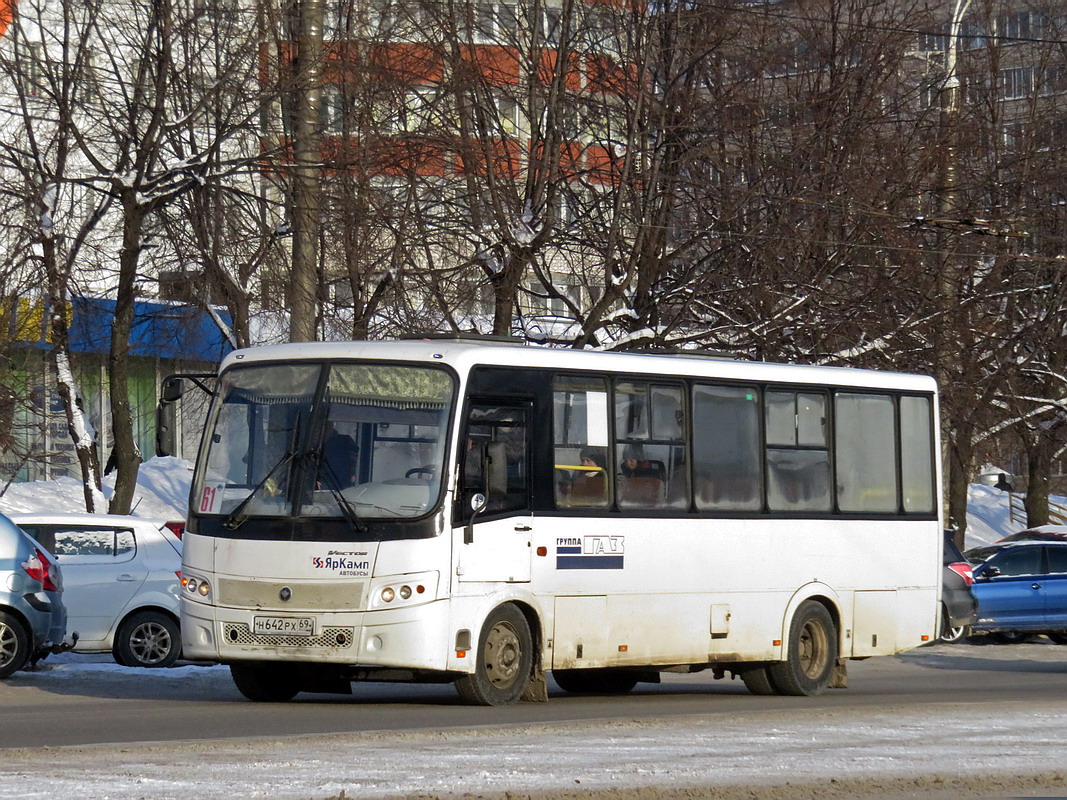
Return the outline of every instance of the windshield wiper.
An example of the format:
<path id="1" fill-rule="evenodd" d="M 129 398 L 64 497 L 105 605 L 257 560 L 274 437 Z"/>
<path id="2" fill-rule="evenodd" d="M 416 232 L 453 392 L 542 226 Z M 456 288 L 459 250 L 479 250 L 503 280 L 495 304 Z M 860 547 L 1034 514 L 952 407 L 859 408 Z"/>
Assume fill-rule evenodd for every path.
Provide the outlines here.
<path id="1" fill-rule="evenodd" d="M 292 451 L 285 454 L 266 475 L 234 509 L 223 522 L 223 526 L 231 530 L 237 530 L 251 515 L 244 512 L 252 500 L 279 470 L 282 467 L 294 459 L 301 451 Z"/>
<path id="2" fill-rule="evenodd" d="M 329 462 L 320 457 L 319 464 L 325 467 L 324 473 L 328 483 L 327 488 L 331 493 L 346 520 L 359 533 L 364 534 L 368 529 L 366 523 L 361 520 L 355 508 L 348 498 L 344 496 L 340 480 Z"/>

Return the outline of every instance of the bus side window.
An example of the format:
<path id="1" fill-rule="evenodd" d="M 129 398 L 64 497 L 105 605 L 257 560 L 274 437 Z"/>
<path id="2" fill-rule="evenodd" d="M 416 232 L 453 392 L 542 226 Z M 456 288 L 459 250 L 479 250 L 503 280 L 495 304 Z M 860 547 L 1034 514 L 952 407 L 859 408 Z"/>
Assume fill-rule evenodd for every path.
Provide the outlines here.
<path id="1" fill-rule="evenodd" d="M 685 406 L 681 387 L 634 381 L 617 381 L 615 385 L 615 425 L 619 508 L 688 510 L 689 494 L 685 439 Z"/>
<path id="2" fill-rule="evenodd" d="M 771 511 L 831 511 L 830 459 L 827 443 L 826 399 L 824 394 L 815 392 L 769 391 L 765 394 L 767 501 Z"/>
<path id="3" fill-rule="evenodd" d="M 693 437 L 695 496 L 696 507 L 701 510 L 721 509 L 758 511 L 762 505 L 760 434 L 760 397 L 756 387 L 697 385 L 693 387 Z"/>
<path id="4" fill-rule="evenodd" d="M 462 520 L 471 518 L 470 500 L 477 493 L 485 493 L 487 500 L 485 513 L 491 514 L 529 509 L 529 448 L 528 425 L 529 409 L 525 407 L 475 404 L 471 406 L 464 440 L 466 449 L 462 462 L 461 485 L 457 517 Z"/>
<path id="5" fill-rule="evenodd" d="M 609 502 L 608 441 L 608 400 L 607 385 L 604 379 L 569 376 L 558 376 L 553 382 L 553 399 L 554 492 L 557 507 L 594 508 L 606 508 Z"/>

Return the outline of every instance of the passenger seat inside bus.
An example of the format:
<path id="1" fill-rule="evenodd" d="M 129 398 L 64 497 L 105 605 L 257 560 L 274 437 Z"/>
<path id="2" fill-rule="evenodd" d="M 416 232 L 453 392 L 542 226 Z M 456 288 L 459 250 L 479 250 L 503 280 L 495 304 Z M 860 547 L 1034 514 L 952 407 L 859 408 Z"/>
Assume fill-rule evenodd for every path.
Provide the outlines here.
<path id="1" fill-rule="evenodd" d="M 625 470 L 620 480 L 620 505 L 626 507 L 656 508 L 663 505 L 665 498 L 665 467 L 662 461 L 640 461 L 638 466 L 627 474 Z"/>

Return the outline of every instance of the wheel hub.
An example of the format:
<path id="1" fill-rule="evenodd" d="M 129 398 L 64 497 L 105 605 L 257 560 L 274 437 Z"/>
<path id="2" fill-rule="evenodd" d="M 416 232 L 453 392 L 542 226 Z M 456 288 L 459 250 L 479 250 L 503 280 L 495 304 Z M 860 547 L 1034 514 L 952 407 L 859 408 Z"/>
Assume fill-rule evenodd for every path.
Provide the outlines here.
<path id="1" fill-rule="evenodd" d="M 492 684 L 499 688 L 509 686 L 516 678 L 521 658 L 521 648 L 518 636 L 509 623 L 500 622 L 492 628 L 485 642 L 485 662 L 486 672 Z"/>

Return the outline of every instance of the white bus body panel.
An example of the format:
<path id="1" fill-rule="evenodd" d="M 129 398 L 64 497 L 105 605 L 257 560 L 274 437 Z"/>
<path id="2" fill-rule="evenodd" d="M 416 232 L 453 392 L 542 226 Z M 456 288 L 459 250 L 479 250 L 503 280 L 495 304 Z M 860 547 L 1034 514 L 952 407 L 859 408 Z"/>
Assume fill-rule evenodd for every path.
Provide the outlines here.
<path id="1" fill-rule="evenodd" d="M 473 543 L 464 543 L 464 528 L 451 528 L 452 496 L 447 491 L 438 520 L 437 537 L 353 544 L 218 539 L 185 534 L 183 571 L 211 581 L 215 606 L 183 591 L 181 628 L 188 657 L 223 660 L 311 661 L 430 670 L 473 671 L 473 653 L 456 653 L 457 634 L 468 630 L 475 645 L 484 619 L 499 604 L 512 601 L 530 609 L 544 669 L 616 666 L 662 666 L 782 660 L 793 612 L 812 596 L 826 602 L 838 623 L 842 658 L 901 652 L 936 638 L 941 574 L 941 522 L 937 520 L 750 517 L 739 520 L 596 514 L 518 515 L 473 523 Z M 931 378 L 855 370 L 584 353 L 543 348 L 477 347 L 441 341 L 286 345 L 228 355 L 223 367 L 254 353 L 247 361 L 347 358 L 376 358 L 427 363 L 429 352 L 464 378 L 475 364 L 690 376 L 783 384 L 843 385 L 933 393 Z M 252 630 L 256 616 L 313 617 L 316 630 L 350 630 L 346 644 L 264 646 L 227 638 L 234 625 Z M 374 605 L 383 587 L 400 584 L 406 576 L 418 576 L 427 590 L 409 605 Z M 319 567 L 315 558 L 352 558 L 353 569 Z M 460 413 L 455 414 L 451 453 L 459 452 Z M 935 445 L 935 487 L 941 484 L 939 453 Z M 283 588 L 293 589 L 297 602 L 279 600 Z"/>

